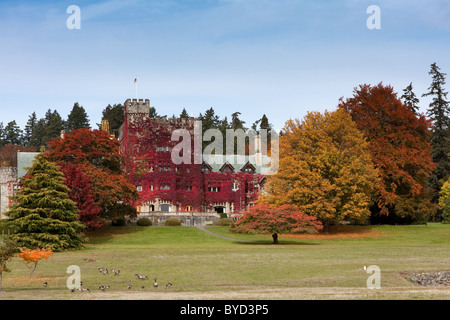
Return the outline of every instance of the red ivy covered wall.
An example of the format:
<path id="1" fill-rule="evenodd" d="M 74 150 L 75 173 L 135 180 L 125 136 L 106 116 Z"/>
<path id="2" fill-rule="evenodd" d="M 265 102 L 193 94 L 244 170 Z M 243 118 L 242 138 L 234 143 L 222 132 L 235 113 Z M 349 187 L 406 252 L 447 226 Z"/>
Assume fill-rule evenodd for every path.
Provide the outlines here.
<path id="1" fill-rule="evenodd" d="M 214 204 L 223 203 L 229 203 L 234 212 L 242 212 L 248 204 L 257 200 L 260 186 L 263 176 L 258 174 L 242 172 L 240 168 L 235 168 L 234 172 L 204 172 L 204 164 L 194 164 L 194 154 L 191 155 L 191 163 L 174 164 L 171 158 L 172 150 L 180 141 L 171 141 L 172 132 L 176 129 L 187 129 L 191 134 L 191 150 L 194 150 L 193 125 L 193 120 L 175 119 L 168 120 L 148 118 L 144 117 L 134 121 L 126 123 L 122 143 L 122 149 L 125 154 L 126 173 L 133 184 L 139 188 L 142 204 L 158 199 L 168 201 L 177 207 L 177 211 L 186 211 L 188 206 L 191 211 L 213 211 Z"/>

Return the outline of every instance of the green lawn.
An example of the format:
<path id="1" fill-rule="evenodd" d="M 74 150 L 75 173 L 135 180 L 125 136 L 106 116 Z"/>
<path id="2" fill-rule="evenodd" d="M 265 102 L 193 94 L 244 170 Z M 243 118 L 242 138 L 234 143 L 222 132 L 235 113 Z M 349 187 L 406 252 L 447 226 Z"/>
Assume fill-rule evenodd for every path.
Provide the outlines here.
<path id="1" fill-rule="evenodd" d="M 212 232 L 237 239 L 256 241 L 256 243 L 247 243 L 219 238 L 192 227 L 111 227 L 89 234 L 85 249 L 54 254 L 48 259 L 40 262 L 30 282 L 26 265 L 16 257 L 9 263 L 12 273 L 4 273 L 3 289 L 7 292 L 0 295 L 0 299 L 223 299 L 342 299 L 450 299 L 450 287 L 422 287 L 408 281 L 405 276 L 420 272 L 450 271 L 450 225 L 434 224 L 407 226 L 350 226 L 343 229 L 343 235 L 320 236 L 315 238 L 301 239 L 280 236 L 278 245 L 271 244 L 271 235 L 237 235 L 228 232 L 227 227 L 207 227 Z M 68 265 L 79 265 L 82 280 L 92 293 L 71 292 L 66 287 Z M 371 290 L 366 288 L 366 281 L 369 276 L 363 268 L 370 265 L 378 265 L 381 270 L 381 290 Z M 98 267 L 117 268 L 121 270 L 120 276 L 103 275 L 98 272 Z M 112 287 L 103 293 L 97 288 L 104 283 Z M 146 274 L 150 280 L 138 280 L 135 273 Z M 157 276 L 160 289 L 152 288 L 153 280 Z M 174 285 L 168 291 L 162 288 L 169 281 Z M 49 283 L 48 287 L 43 287 L 44 280 Z M 127 290 L 128 283 L 133 286 L 131 290 Z"/>

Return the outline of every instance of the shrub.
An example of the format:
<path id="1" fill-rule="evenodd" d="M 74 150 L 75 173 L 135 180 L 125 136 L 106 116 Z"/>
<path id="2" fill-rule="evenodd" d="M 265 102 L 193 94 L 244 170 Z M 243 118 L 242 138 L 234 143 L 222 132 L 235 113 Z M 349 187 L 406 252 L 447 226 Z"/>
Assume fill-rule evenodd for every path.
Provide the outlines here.
<path id="1" fill-rule="evenodd" d="M 179 219 L 173 218 L 168 218 L 165 222 L 165 226 L 181 226 L 181 221 Z"/>
<path id="2" fill-rule="evenodd" d="M 217 219 L 216 225 L 221 226 L 229 226 L 234 222 L 229 218 L 222 218 L 218 220 Z"/>
<path id="3" fill-rule="evenodd" d="M 137 226 L 152 226 L 152 221 L 150 219 L 146 218 L 139 218 L 141 219 L 137 220 Z"/>
<path id="4" fill-rule="evenodd" d="M 125 218 L 121 217 L 119 218 L 118 218 L 114 221 L 112 221 L 111 225 L 114 226 L 124 226 L 126 225 L 126 221 Z"/>
<path id="5" fill-rule="evenodd" d="M 220 213 L 220 219 L 228 218 L 228 217 L 226 213 Z"/>

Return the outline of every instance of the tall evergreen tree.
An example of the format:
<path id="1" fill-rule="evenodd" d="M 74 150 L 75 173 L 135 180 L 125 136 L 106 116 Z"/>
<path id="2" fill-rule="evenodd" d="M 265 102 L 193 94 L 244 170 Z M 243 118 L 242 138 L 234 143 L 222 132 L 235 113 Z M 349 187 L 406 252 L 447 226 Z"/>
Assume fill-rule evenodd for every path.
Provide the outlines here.
<path id="1" fill-rule="evenodd" d="M 198 119 L 201 121 L 202 125 L 202 137 L 208 129 L 216 129 L 218 128 L 220 123 L 220 119 L 218 115 L 216 115 L 214 110 L 212 107 L 207 110 L 206 111 L 204 115 L 201 112 Z M 203 141 L 202 139 L 202 150 L 211 142 Z"/>
<path id="2" fill-rule="evenodd" d="M 443 184 L 450 174 L 450 159 L 449 155 L 450 151 L 450 130 L 449 126 L 450 122 L 450 103 L 447 99 L 448 92 L 445 91 L 445 78 L 446 74 L 439 71 L 440 69 L 434 62 L 429 73 L 432 77 L 432 82 L 427 93 L 423 94 L 423 96 L 432 96 L 432 101 L 429 106 L 428 114 L 433 120 L 433 124 L 431 140 L 432 150 L 432 160 L 437 165 L 429 181 L 431 186 L 434 190 L 433 202 L 437 203 L 439 196 L 439 192 Z"/>
<path id="3" fill-rule="evenodd" d="M 53 112 L 49 109 L 46 113 L 45 118 L 46 127 L 45 129 L 44 140 L 43 142 L 45 143 L 59 137 L 61 135 L 61 131 L 63 130 L 65 125 L 64 122 L 58 112 L 55 109 Z"/>
<path id="4" fill-rule="evenodd" d="M 236 130 L 237 129 L 243 129 L 245 132 L 246 128 L 244 127 L 245 121 L 243 121 L 238 117 L 242 114 L 240 112 L 236 112 L 231 115 L 232 119 L 231 120 L 231 125 L 232 129 Z"/>
<path id="5" fill-rule="evenodd" d="M 85 128 L 89 128 L 90 126 L 88 116 L 84 108 L 77 103 L 79 102 L 76 102 L 73 107 L 69 115 L 68 116 L 66 124 L 66 129 L 69 133 L 70 132 L 74 129 Z"/>
<path id="6" fill-rule="evenodd" d="M 263 129 L 270 130 L 272 126 L 269 122 L 269 121 L 266 115 L 264 114 L 261 119 L 260 125 L 260 129 Z"/>
<path id="7" fill-rule="evenodd" d="M 189 115 L 185 108 L 184 107 L 180 115 L 180 118 L 185 118 L 185 119 L 189 118 Z"/>
<path id="8" fill-rule="evenodd" d="M 412 82 L 402 91 L 404 92 L 400 99 L 403 99 L 404 104 L 410 107 L 411 111 L 412 111 L 416 114 L 418 113 L 419 109 L 418 102 L 419 104 L 419 99 L 418 99 L 413 91 Z"/>
<path id="9" fill-rule="evenodd" d="M 17 124 L 15 120 L 13 120 L 8 123 L 4 129 L 4 138 L 5 144 L 12 144 L 16 145 L 21 144 L 22 140 L 22 131 L 18 125 Z"/>
<path id="10" fill-rule="evenodd" d="M 0 122 L 0 148 L 3 148 L 6 144 L 4 134 L 4 127 L 3 122 Z"/>
<path id="11" fill-rule="evenodd" d="M 23 141 L 24 145 L 28 147 L 31 146 L 31 145 L 33 134 L 37 124 L 37 117 L 35 112 L 33 112 L 32 115 L 30 115 L 28 120 L 25 126 L 23 136 Z"/>
<path id="12" fill-rule="evenodd" d="M 111 134 L 112 132 L 117 138 L 119 134 L 119 129 L 122 124 L 123 124 L 124 120 L 124 108 L 122 104 L 114 104 L 112 107 L 109 103 L 108 105 L 102 112 L 102 120 L 108 120 Z M 99 128 L 101 128 L 101 124 L 98 124 Z"/>
<path id="13" fill-rule="evenodd" d="M 82 241 L 80 235 L 84 227 L 78 220 L 78 211 L 74 202 L 70 199 L 68 194 L 70 190 L 65 184 L 64 174 L 58 170 L 58 166 L 51 162 L 46 160 L 43 153 L 44 149 L 41 147 L 41 153 L 37 156 L 33 166 L 22 180 L 23 186 L 12 199 L 15 204 L 10 209 L 8 214 L 12 220 L 7 224 L 14 232 L 11 237 L 21 246 L 31 249 L 40 248 L 56 251 L 60 251 L 73 248 L 78 248 L 82 246 Z"/>
<path id="14" fill-rule="evenodd" d="M 46 123 L 44 118 L 42 118 L 37 121 L 30 138 L 29 146 L 33 146 L 38 148 L 42 146 L 45 146 L 46 142 L 45 140 L 46 130 Z"/>

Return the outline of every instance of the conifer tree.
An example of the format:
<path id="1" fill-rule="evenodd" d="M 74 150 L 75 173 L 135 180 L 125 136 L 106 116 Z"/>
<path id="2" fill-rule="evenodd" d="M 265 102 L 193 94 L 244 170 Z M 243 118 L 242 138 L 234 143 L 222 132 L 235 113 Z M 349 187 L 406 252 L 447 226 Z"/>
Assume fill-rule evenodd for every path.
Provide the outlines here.
<path id="1" fill-rule="evenodd" d="M 403 103 L 408 106 L 410 107 L 411 111 L 412 111 L 416 114 L 417 114 L 419 110 L 419 105 L 418 107 L 419 100 L 416 96 L 414 92 L 412 91 L 413 87 L 412 86 L 412 82 L 403 90 L 404 94 L 400 97 L 403 99 Z"/>
<path id="2" fill-rule="evenodd" d="M 9 122 L 4 129 L 4 140 L 5 144 L 12 144 L 16 145 L 21 144 L 22 136 L 22 131 L 18 125 L 17 124 L 15 120 L 14 120 L 10 122 Z"/>
<path id="3" fill-rule="evenodd" d="M 4 127 L 3 122 L 0 122 L 0 148 L 4 148 L 2 147 L 7 144 L 6 143 L 4 136 Z"/>
<path id="4" fill-rule="evenodd" d="M 243 129 L 245 132 L 246 128 L 244 127 L 245 121 L 242 120 L 238 117 L 242 114 L 240 112 L 236 112 L 231 115 L 232 119 L 231 122 L 231 126 L 234 130 L 239 129 Z"/>
<path id="5" fill-rule="evenodd" d="M 33 134 L 37 124 L 37 117 L 35 112 L 33 112 L 32 115 L 30 115 L 28 120 L 25 126 L 23 136 L 23 142 L 27 147 L 32 146 L 32 140 Z"/>
<path id="6" fill-rule="evenodd" d="M 118 137 L 119 133 L 119 129 L 122 124 L 123 124 L 124 120 L 124 108 L 122 104 L 115 104 L 112 106 L 109 104 L 102 112 L 102 120 L 108 120 L 110 128 L 111 133 Z M 101 128 L 101 124 L 98 124 L 98 127 Z"/>
<path id="7" fill-rule="evenodd" d="M 429 179 L 430 186 L 434 189 L 433 202 L 437 203 L 439 196 L 439 191 L 449 175 L 450 171 L 450 159 L 449 155 L 450 151 L 450 130 L 449 126 L 450 122 L 450 103 L 447 99 L 448 92 L 446 92 L 444 87 L 446 74 L 439 71 L 440 69 L 434 62 L 429 73 L 432 77 L 432 82 L 427 93 L 423 94 L 423 96 L 432 96 L 432 101 L 429 106 L 428 114 L 433 120 L 433 124 L 431 140 L 432 150 L 432 159 L 436 166 L 436 167 Z"/>
<path id="8" fill-rule="evenodd" d="M 30 138 L 29 146 L 40 147 L 45 145 L 46 143 L 45 139 L 46 129 L 46 125 L 45 120 L 46 119 L 42 118 L 37 121 Z"/>
<path id="9" fill-rule="evenodd" d="M 180 118 L 189 118 L 189 115 L 185 108 L 184 107 L 180 115 Z"/>
<path id="10" fill-rule="evenodd" d="M 85 109 L 76 102 L 73 107 L 69 115 L 68 116 L 66 124 L 66 130 L 70 132 L 74 129 L 84 128 L 88 128 L 90 127 L 87 113 L 86 113 Z"/>
<path id="11" fill-rule="evenodd" d="M 45 150 L 41 147 L 41 153 L 37 156 L 33 166 L 22 180 L 22 187 L 12 199 L 14 203 L 7 215 L 12 219 L 8 224 L 15 233 L 10 237 L 17 242 L 20 247 L 25 247 L 31 249 L 40 248 L 44 248 L 48 250 L 59 251 L 74 248 L 78 248 L 82 246 L 81 233 L 85 227 L 78 220 L 78 211 L 74 202 L 70 199 L 68 194 L 70 190 L 64 183 L 64 174 L 58 170 L 58 166 L 44 158 L 43 151 Z"/>
<path id="12" fill-rule="evenodd" d="M 52 112 L 50 109 L 46 112 L 45 117 L 45 132 L 44 136 L 43 141 L 44 144 L 53 139 L 57 138 L 61 135 L 61 131 L 64 129 L 64 122 L 61 117 L 59 113 L 55 110 Z"/>

